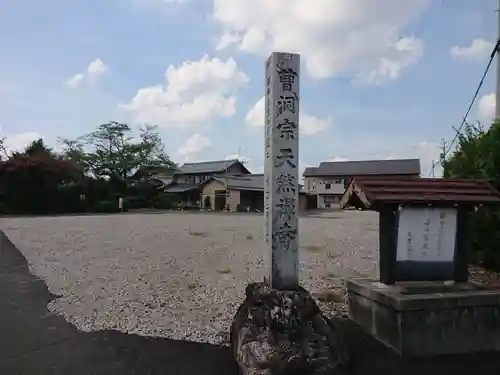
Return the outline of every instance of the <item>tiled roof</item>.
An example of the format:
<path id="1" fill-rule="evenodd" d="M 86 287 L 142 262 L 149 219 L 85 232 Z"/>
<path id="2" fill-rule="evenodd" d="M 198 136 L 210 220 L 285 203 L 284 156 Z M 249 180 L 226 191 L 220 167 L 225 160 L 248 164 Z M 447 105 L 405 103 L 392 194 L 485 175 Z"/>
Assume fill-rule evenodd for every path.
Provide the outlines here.
<path id="1" fill-rule="evenodd" d="M 357 196 L 367 208 L 380 204 L 416 203 L 421 204 L 454 204 L 500 204 L 500 194 L 492 185 L 485 181 L 449 179 L 429 179 L 399 180 L 379 180 L 367 178 L 360 178 L 352 180 L 341 201 L 341 207 L 345 207 L 350 201 L 353 196 Z"/>
<path id="2" fill-rule="evenodd" d="M 210 161 L 205 162 L 191 163 L 186 163 L 182 165 L 176 173 L 177 174 L 187 174 L 212 173 L 223 172 L 236 163 L 239 163 L 239 161 L 235 159 L 230 160 Z"/>
<path id="3" fill-rule="evenodd" d="M 219 177 L 213 178 L 223 184 L 227 184 L 227 188 L 236 190 L 259 191 L 264 191 L 264 174 L 251 174 L 247 175 L 235 175 L 227 177 Z M 299 191 L 301 194 L 304 193 L 300 184 L 299 185 Z"/>
<path id="4" fill-rule="evenodd" d="M 217 178 L 221 183 L 226 184 L 228 188 L 239 190 L 244 190 L 263 191 L 264 187 L 264 174 L 251 174 L 249 175 L 244 175 L 225 177 L 221 178 Z"/>
<path id="5" fill-rule="evenodd" d="M 165 186 L 164 192 L 167 193 L 178 193 L 187 192 L 187 191 L 199 189 L 200 187 L 199 185 L 183 184 L 173 184 L 175 185 L 170 185 L 166 187 Z"/>
<path id="6" fill-rule="evenodd" d="M 382 175 L 405 175 L 412 174 L 419 175 L 421 172 L 419 159 L 394 159 L 392 160 L 375 160 L 355 161 L 333 162 L 324 162 L 320 163 L 319 167 L 314 167 L 306 168 L 303 174 L 304 177 L 315 176 L 359 176 Z"/>

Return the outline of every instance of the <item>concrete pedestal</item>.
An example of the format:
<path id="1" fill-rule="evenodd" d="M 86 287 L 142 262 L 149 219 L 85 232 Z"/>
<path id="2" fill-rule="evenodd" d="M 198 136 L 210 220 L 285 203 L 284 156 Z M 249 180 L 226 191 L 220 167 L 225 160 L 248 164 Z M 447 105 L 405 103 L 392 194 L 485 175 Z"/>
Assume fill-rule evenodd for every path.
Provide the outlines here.
<path id="1" fill-rule="evenodd" d="M 413 357 L 481 352 L 500 351 L 500 290 L 494 290 L 475 283 L 466 283 L 446 284 L 442 282 L 399 282 L 394 285 L 386 285 L 366 279 L 348 279 L 347 284 L 349 311 L 350 318 L 381 342 L 392 348 L 401 355 Z"/>

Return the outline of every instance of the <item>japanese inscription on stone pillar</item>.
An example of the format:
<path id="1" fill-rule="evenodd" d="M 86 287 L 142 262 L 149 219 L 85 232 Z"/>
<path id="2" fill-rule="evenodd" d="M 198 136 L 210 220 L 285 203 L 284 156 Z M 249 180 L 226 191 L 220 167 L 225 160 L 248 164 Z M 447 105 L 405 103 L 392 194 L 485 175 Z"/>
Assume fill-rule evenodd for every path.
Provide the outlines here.
<path id="1" fill-rule="evenodd" d="M 269 281 L 272 287 L 280 289 L 293 289 L 297 287 L 299 282 L 298 223 L 299 192 L 298 175 L 299 106 L 299 88 L 300 58 L 299 54 L 279 53 L 273 52 L 266 63 L 265 127 L 265 168 L 264 187 L 266 260 L 271 267 L 268 271 Z"/>

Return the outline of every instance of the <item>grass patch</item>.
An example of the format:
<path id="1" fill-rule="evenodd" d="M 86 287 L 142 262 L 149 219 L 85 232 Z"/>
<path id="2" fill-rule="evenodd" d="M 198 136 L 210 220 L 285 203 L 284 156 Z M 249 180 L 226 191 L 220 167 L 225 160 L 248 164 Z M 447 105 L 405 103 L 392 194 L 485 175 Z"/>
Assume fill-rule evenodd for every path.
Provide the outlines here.
<path id="1" fill-rule="evenodd" d="M 322 246 L 312 245 L 305 245 L 300 247 L 304 248 L 303 249 L 313 253 L 318 253 L 322 252 L 324 248 Z"/>
<path id="2" fill-rule="evenodd" d="M 227 274 L 231 273 L 231 269 L 229 267 L 225 267 L 227 268 L 220 269 L 216 272 L 223 274 Z"/>
<path id="3" fill-rule="evenodd" d="M 245 237 L 246 240 L 253 240 L 254 238 L 252 234 L 247 234 Z"/>

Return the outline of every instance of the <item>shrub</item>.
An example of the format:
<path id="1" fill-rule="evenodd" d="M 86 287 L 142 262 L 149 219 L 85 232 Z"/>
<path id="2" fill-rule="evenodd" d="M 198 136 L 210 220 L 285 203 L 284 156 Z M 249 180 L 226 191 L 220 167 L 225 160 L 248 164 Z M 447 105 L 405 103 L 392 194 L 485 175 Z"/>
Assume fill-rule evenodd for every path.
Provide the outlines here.
<path id="1" fill-rule="evenodd" d="M 118 202 L 116 201 L 100 201 L 95 204 L 92 208 L 92 212 L 101 213 L 110 213 L 119 212 Z"/>
<path id="2" fill-rule="evenodd" d="M 47 196 L 46 199 L 51 200 L 50 209 L 50 213 L 75 213 L 82 212 L 86 211 L 87 205 L 86 201 L 81 199 L 82 190 L 80 184 L 69 184 L 67 185 L 63 185 L 58 187 L 56 192 Z"/>
<path id="3" fill-rule="evenodd" d="M 9 213 L 9 209 L 7 204 L 4 202 L 0 202 L 0 215 L 4 214 L 8 214 Z"/>
<path id="4" fill-rule="evenodd" d="M 171 197 L 167 196 L 161 196 L 155 201 L 154 206 L 154 208 L 159 209 L 171 209 L 175 207 L 177 202 L 174 201 Z"/>
<path id="5" fill-rule="evenodd" d="M 488 180 L 498 189 L 500 185 L 500 133 L 500 121 L 495 121 L 487 131 L 479 125 L 478 126 L 466 125 L 463 131 L 458 135 L 458 146 L 453 155 L 444 162 L 444 177 L 451 178 L 482 180 Z M 469 217 L 468 240 L 470 261 L 488 268 L 500 270 L 500 253 L 497 248 L 500 240 L 500 209 L 496 208 L 479 207 L 477 211 L 470 213 Z"/>
<path id="6" fill-rule="evenodd" d="M 498 244 L 500 241 L 500 209 L 493 207 L 481 207 L 475 212 L 470 214 L 469 219 L 469 226 L 468 230 L 469 240 L 469 251 L 470 261 L 475 264 L 481 265 L 490 269 L 500 270 L 500 253 L 498 250 Z"/>
<path id="7" fill-rule="evenodd" d="M 146 201 L 143 197 L 137 196 L 133 196 L 131 197 L 125 197 L 124 200 L 124 208 L 128 210 L 129 209 L 138 209 L 146 207 Z"/>

